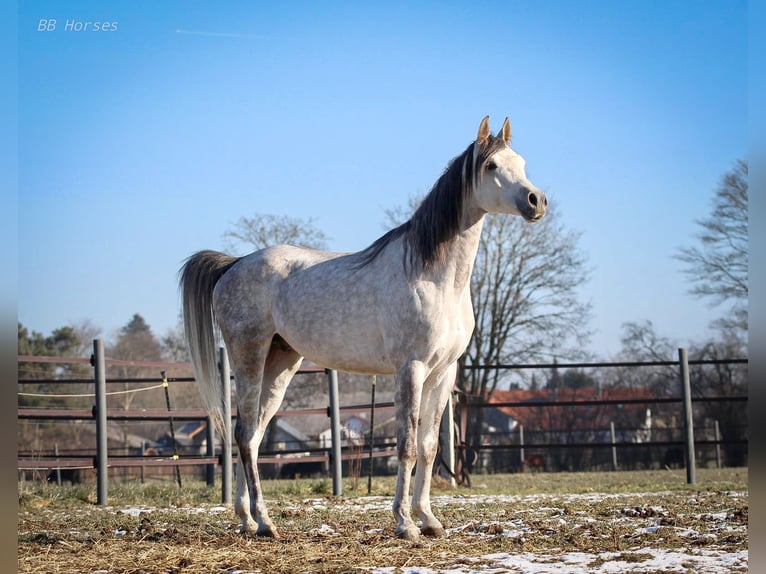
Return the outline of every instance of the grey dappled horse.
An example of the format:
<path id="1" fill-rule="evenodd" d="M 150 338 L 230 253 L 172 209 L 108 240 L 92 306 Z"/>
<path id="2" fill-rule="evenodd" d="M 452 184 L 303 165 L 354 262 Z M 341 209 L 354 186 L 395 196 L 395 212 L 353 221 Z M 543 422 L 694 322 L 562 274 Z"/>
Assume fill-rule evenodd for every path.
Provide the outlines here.
<path id="1" fill-rule="evenodd" d="M 268 515 L 256 464 L 259 446 L 268 425 L 283 400 L 285 390 L 304 357 L 326 368 L 357 373 L 394 375 L 397 428 L 398 474 L 393 506 L 397 536 L 415 540 L 420 534 L 440 536 L 446 532 L 430 507 L 431 471 L 437 449 L 439 422 L 456 378 L 457 360 L 466 349 L 475 326 L 469 285 L 485 213 L 521 215 L 527 221 L 537 221 L 546 214 L 546 196 L 526 179 L 524 158 L 510 148 L 511 128 L 507 117 L 497 136 L 491 135 L 488 116 L 481 121 L 476 140 L 451 162 L 411 218 L 358 253 L 333 253 L 286 245 L 273 246 L 239 258 L 212 251 L 200 251 L 188 259 L 181 270 L 185 330 L 199 388 L 207 408 L 220 424 L 223 400 L 216 362 L 214 321 L 218 326 L 228 351 L 236 382 L 237 410 L 235 437 L 239 450 L 235 511 L 242 520 L 243 531 L 274 537 L 278 532 Z M 410 478 L 416 465 L 412 507 L 409 500 Z M 419 530 L 411 515 L 411 507 L 421 522 Z"/>

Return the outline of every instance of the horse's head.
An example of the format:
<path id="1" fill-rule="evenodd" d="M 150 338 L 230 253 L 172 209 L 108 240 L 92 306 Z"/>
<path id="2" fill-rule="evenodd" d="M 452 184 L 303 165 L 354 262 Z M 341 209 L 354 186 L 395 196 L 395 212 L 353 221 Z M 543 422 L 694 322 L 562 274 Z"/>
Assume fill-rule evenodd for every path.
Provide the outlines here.
<path id="1" fill-rule="evenodd" d="M 488 115 L 481 122 L 474 147 L 475 199 L 479 206 L 488 212 L 520 215 L 529 221 L 537 221 L 546 214 L 547 200 L 544 193 L 533 185 L 527 178 L 525 172 L 525 161 L 523 157 L 510 148 L 511 134 L 511 126 L 507 117 L 496 137 L 491 135 Z"/>

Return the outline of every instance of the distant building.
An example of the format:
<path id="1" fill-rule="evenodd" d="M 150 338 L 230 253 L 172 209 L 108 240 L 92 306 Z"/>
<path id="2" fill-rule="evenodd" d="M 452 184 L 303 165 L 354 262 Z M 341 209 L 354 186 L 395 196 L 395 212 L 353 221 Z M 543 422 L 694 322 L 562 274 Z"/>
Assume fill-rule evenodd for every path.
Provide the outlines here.
<path id="1" fill-rule="evenodd" d="M 610 388 L 589 387 L 576 389 L 520 389 L 494 392 L 489 402 L 498 406 L 485 408 L 482 445 L 519 445 L 523 428 L 525 455 L 534 455 L 537 467 L 553 470 L 575 470 L 585 466 L 602 464 L 609 460 L 609 449 L 591 449 L 588 445 L 611 444 L 611 424 L 615 429 L 615 442 L 620 443 L 643 443 L 652 440 L 653 413 L 646 403 L 633 403 L 628 401 L 654 398 L 649 388 Z M 495 471 L 506 470 L 520 470 L 521 460 L 516 449 L 515 453 L 504 449 L 490 449 L 485 449 L 479 462 L 480 468 L 490 468 Z M 613 404 L 575 405 L 555 405 L 543 404 L 557 401 L 608 401 Z M 570 445 L 565 448 L 555 449 L 550 445 Z M 536 449 L 534 445 L 546 445 Z"/>

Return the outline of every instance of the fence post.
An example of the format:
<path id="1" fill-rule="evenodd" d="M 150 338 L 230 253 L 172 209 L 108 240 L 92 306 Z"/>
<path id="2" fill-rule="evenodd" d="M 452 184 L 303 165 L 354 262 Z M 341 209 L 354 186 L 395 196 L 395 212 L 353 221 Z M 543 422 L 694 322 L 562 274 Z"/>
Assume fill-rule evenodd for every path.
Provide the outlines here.
<path id="1" fill-rule="evenodd" d="M 231 422 L 231 390 L 230 367 L 225 347 L 219 347 L 219 367 L 223 391 L 223 411 L 224 439 L 222 442 L 222 504 L 231 504 L 232 480 L 232 452 L 231 439 L 232 435 Z"/>
<path id="2" fill-rule="evenodd" d="M 616 440 L 616 435 L 614 423 L 613 421 L 610 421 L 610 426 L 612 449 L 612 467 L 613 471 L 617 471 L 618 469 L 617 455 Z"/>
<path id="3" fill-rule="evenodd" d="M 141 484 L 145 484 L 145 465 L 143 464 L 144 458 L 146 454 L 145 449 L 145 442 L 142 438 L 140 448 L 140 454 L 142 462 L 140 469 L 140 480 Z"/>
<path id="4" fill-rule="evenodd" d="M 206 457 L 215 457 L 215 434 L 214 423 L 212 417 L 208 415 L 207 419 L 206 430 Z M 206 484 L 209 486 L 214 486 L 215 478 L 215 464 L 208 464 L 206 467 Z"/>
<path id="5" fill-rule="evenodd" d="M 342 495 L 342 469 L 341 446 L 341 433 L 338 384 L 337 371 L 328 369 L 326 371 L 328 377 L 329 393 L 329 403 L 330 401 L 329 413 L 331 420 L 331 463 L 333 486 L 333 495 L 338 496 Z"/>
<path id="6" fill-rule="evenodd" d="M 442 472 L 443 477 L 447 479 L 452 487 L 457 486 L 455 478 L 455 430 L 454 407 L 451 393 L 442 415 L 440 427 L 440 442 L 442 463 L 446 466 L 446 473 Z"/>
<path id="7" fill-rule="evenodd" d="M 60 466 L 57 466 L 55 470 L 56 476 L 56 481 L 58 487 L 62 486 L 61 471 Z M 54 445 L 54 452 L 57 464 L 59 461 L 59 449 L 57 441 Z"/>
<path id="8" fill-rule="evenodd" d="M 525 446 L 524 433 L 524 426 L 520 424 L 519 427 L 519 433 L 520 455 L 520 466 L 522 474 L 525 470 L 525 451 L 524 444 Z"/>
<path id="9" fill-rule="evenodd" d="M 696 484 L 696 467 L 694 438 L 693 417 L 688 359 L 687 348 L 679 348 L 678 353 L 679 358 L 684 414 L 684 429 L 685 433 L 686 473 L 688 484 Z"/>
<path id="10" fill-rule="evenodd" d="M 372 488 L 372 482 L 374 459 L 374 425 L 375 403 L 376 379 L 376 375 L 372 375 L 371 388 L 370 426 L 369 439 L 370 439 L 369 462 L 368 474 L 367 491 L 368 495 L 371 494 Z"/>
<path id="11" fill-rule="evenodd" d="M 175 433 L 174 423 L 169 396 L 169 386 L 166 372 L 164 369 L 161 373 L 163 384 L 166 406 L 168 412 L 170 431 L 173 448 L 173 453 L 172 457 L 176 462 L 179 458 Z M 180 471 L 180 466 L 176 464 L 175 467 L 175 474 L 179 488 L 182 488 L 182 481 Z"/>
<path id="12" fill-rule="evenodd" d="M 106 374 L 103 341 L 99 339 L 94 339 L 94 353 L 92 362 L 95 370 L 95 387 L 96 403 L 95 407 L 97 452 L 97 504 L 103 506 L 107 505 L 108 489 L 107 415 L 106 392 Z"/>
<path id="13" fill-rule="evenodd" d="M 717 468 L 720 469 L 721 467 L 721 461 L 720 438 L 720 434 L 719 423 L 717 419 L 714 422 L 714 426 L 715 440 L 716 460 Z"/>

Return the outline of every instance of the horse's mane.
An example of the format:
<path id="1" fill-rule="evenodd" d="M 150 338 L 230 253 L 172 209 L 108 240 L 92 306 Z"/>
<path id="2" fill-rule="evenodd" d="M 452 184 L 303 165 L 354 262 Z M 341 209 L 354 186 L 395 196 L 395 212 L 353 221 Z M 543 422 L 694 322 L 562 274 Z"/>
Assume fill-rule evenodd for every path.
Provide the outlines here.
<path id="1" fill-rule="evenodd" d="M 471 143 L 462 153 L 451 160 L 445 170 L 408 221 L 390 230 L 365 249 L 357 254 L 360 258 L 356 267 L 361 268 L 371 263 L 392 242 L 401 237 L 404 237 L 404 257 L 405 269 L 414 270 L 419 264 L 422 269 L 427 269 L 444 260 L 447 244 L 459 233 L 465 201 L 473 193 L 475 181 L 482 176 L 484 167 L 491 156 L 507 145 L 502 138 L 490 136 L 487 142 L 481 146 L 474 162 L 475 142 Z"/>

